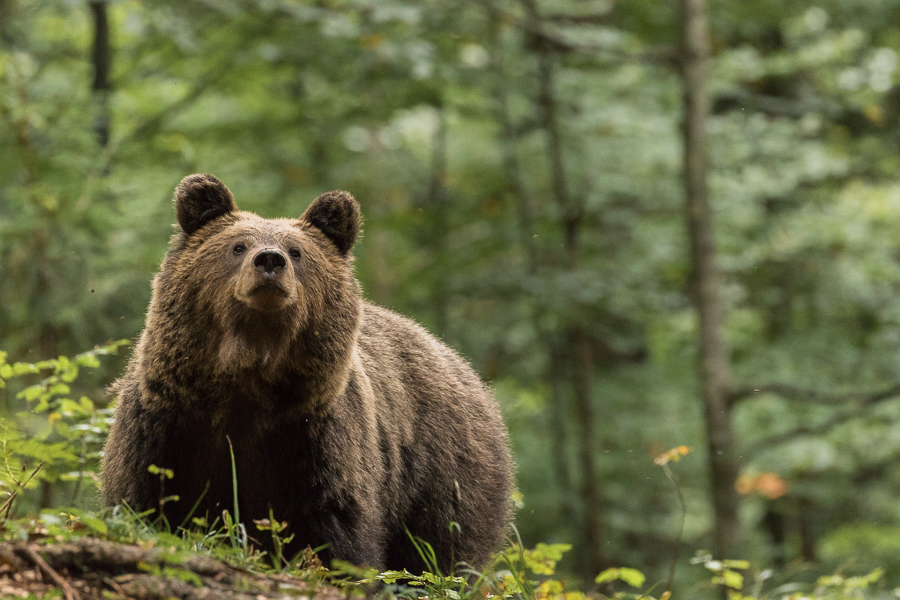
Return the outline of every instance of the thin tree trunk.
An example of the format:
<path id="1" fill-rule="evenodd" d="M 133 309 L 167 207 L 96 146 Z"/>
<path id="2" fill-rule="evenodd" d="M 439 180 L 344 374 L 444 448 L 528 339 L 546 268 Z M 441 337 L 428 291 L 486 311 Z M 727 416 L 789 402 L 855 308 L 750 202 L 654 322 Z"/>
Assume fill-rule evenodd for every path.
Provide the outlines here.
<path id="1" fill-rule="evenodd" d="M 493 91 L 496 102 L 495 117 L 499 125 L 499 141 L 504 179 L 513 198 L 519 225 L 520 242 L 526 254 L 526 265 L 528 276 L 535 276 L 538 268 L 538 249 L 533 236 L 533 217 L 532 200 L 523 180 L 522 171 L 517 152 L 518 139 L 510 112 L 508 90 L 500 37 L 501 22 L 496 14 L 487 7 L 487 18 L 489 19 L 490 67 L 493 77 Z"/>
<path id="2" fill-rule="evenodd" d="M 581 496 L 584 507 L 584 533 L 587 544 L 587 567 L 589 573 L 597 573 L 606 565 L 602 550 L 604 534 L 603 503 L 597 478 L 594 418 L 592 399 L 593 357 L 586 333 L 580 324 L 574 324 L 565 331 L 567 345 L 572 349 L 575 360 L 572 383 L 575 415 L 581 425 L 578 456 L 582 474 Z M 558 118 L 555 77 L 557 61 L 554 49 L 547 44 L 543 36 L 534 35 L 529 45 L 538 55 L 538 85 L 537 98 L 539 123 L 544 133 L 549 165 L 549 177 L 552 194 L 561 214 L 566 269 L 576 272 L 579 264 L 581 226 L 583 222 L 583 205 L 571 195 L 563 162 L 562 137 Z M 520 0 L 534 29 L 539 32 L 542 22 L 535 0 Z"/>
<path id="3" fill-rule="evenodd" d="M 506 76 L 500 39 L 501 23 L 495 12 L 486 7 L 490 30 L 489 35 L 492 71 L 496 104 L 495 118 L 500 126 L 498 140 L 500 145 L 502 166 L 508 194 L 511 198 L 515 208 L 521 245 L 526 255 L 526 287 L 535 281 L 539 266 L 539 250 L 533 234 L 533 214 L 531 197 L 525 185 L 517 152 L 517 137 L 510 113 Z M 563 358 L 557 343 L 550 343 L 547 350 L 548 358 L 547 377 L 550 383 L 549 416 L 552 442 L 551 447 L 558 490 L 562 499 L 561 510 L 563 519 L 569 523 L 575 523 L 576 513 L 570 496 L 573 486 L 567 450 L 569 435 L 565 419 L 569 409 L 564 387 Z M 531 319 L 539 339 L 552 340 L 552 335 L 544 325 L 545 308 L 538 302 L 532 304 Z"/>
<path id="4" fill-rule="evenodd" d="M 603 503 L 596 471 L 596 461 L 595 426 L 591 392 L 593 373 L 593 358 L 589 340 L 582 327 L 578 325 L 571 330 L 570 336 L 575 356 L 575 366 L 573 379 L 576 416 L 581 425 L 581 436 L 579 442 L 579 460 L 583 473 L 583 483 L 582 494 L 585 504 L 585 532 L 589 543 L 588 552 L 588 567 L 590 574 L 597 574 L 606 566 L 602 545 L 604 536 Z"/>
<path id="5" fill-rule="evenodd" d="M 445 268 L 447 257 L 448 197 L 445 182 L 447 171 L 447 119 L 446 110 L 443 105 L 437 106 L 437 124 L 432 140 L 432 157 L 431 172 L 428 190 L 427 207 L 429 242 L 436 267 L 433 271 L 436 275 L 434 284 L 435 328 L 439 337 L 446 339 L 448 333 L 449 306 L 447 277 L 449 271 Z"/>
<path id="6" fill-rule="evenodd" d="M 109 143 L 111 128 L 111 119 L 109 105 L 109 99 L 112 89 L 110 74 L 111 70 L 111 53 L 110 34 L 106 0 L 91 0 L 89 4 L 94 24 L 94 35 L 91 55 L 94 74 L 92 89 L 96 106 L 95 123 L 94 127 L 98 142 L 105 149 Z"/>
<path id="7" fill-rule="evenodd" d="M 801 559 L 807 563 L 813 563 L 817 562 L 816 548 L 814 530 L 812 521 L 814 515 L 819 514 L 816 509 L 814 501 L 810 497 L 802 496 L 798 502 L 798 526 L 801 545 Z"/>
<path id="8" fill-rule="evenodd" d="M 571 499 L 571 494 L 574 488 L 567 449 L 570 437 L 566 423 L 566 417 L 569 412 L 569 404 L 566 400 L 565 387 L 565 380 L 564 357 L 558 342 L 549 344 L 549 365 L 548 378 L 550 382 L 550 422 L 552 430 L 552 448 L 554 465 L 559 492 L 562 497 L 562 514 L 567 521 L 574 523 L 576 516 L 576 512 Z M 539 331 L 543 339 L 551 339 L 547 332 Z"/>
<path id="9" fill-rule="evenodd" d="M 731 421 L 732 415 L 727 399 L 730 386 L 730 370 L 729 351 L 723 334 L 724 314 L 720 292 L 721 288 L 717 267 L 712 213 L 708 196 L 708 149 L 706 127 L 709 110 L 707 86 L 709 50 L 708 24 L 704 0 L 680 0 L 682 35 L 681 73 L 684 93 L 683 135 L 684 139 L 684 184 L 686 217 L 692 268 L 693 299 L 698 317 L 699 339 L 699 387 L 704 410 L 709 459 L 711 493 L 714 515 L 714 547 L 717 557 L 726 558 L 734 548 L 739 537 L 738 496 L 734 486 L 739 470 Z"/>
<path id="10" fill-rule="evenodd" d="M 52 270 L 49 264 L 47 242 L 48 235 L 46 230 L 41 230 L 35 237 L 35 255 L 38 268 L 37 280 L 33 305 L 39 307 L 44 300 L 51 298 L 51 286 Z M 53 359 L 59 356 L 60 331 L 56 325 L 46 320 L 51 318 L 50 311 L 44 310 L 43 315 L 44 322 L 40 323 L 38 343 L 41 359 Z M 39 503 L 39 509 L 52 508 L 55 491 L 55 483 L 45 479 L 41 481 L 41 493 Z"/>

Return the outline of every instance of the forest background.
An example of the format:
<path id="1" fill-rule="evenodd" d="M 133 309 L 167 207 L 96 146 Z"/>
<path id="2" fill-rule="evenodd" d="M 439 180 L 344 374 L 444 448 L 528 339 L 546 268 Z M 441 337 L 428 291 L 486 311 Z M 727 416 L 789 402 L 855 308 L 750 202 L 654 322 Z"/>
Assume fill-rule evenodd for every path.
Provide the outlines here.
<path id="1" fill-rule="evenodd" d="M 525 543 L 562 542 L 575 545 L 559 567 L 573 581 L 589 582 L 605 566 L 635 566 L 660 581 L 681 545 L 682 563 L 701 549 L 796 575 L 885 568 L 890 586 L 900 585 L 900 252 L 900 4 L 889 0 L 711 0 L 707 19 L 689 20 L 692 2 L 629 0 L 362 0 L 0 1 L 0 347 L 21 362 L 71 355 L 111 340 L 136 337 L 142 326 L 152 278 L 173 228 L 172 189 L 185 174 L 210 171 L 231 187 L 240 207 L 268 217 L 297 216 L 318 193 L 335 188 L 350 190 L 362 204 L 366 233 L 355 249 L 357 274 L 368 298 L 422 322 L 469 359 L 495 389 L 511 432 L 521 495 L 516 525 Z M 64 503 L 95 509 L 95 485 L 78 486 L 48 463 L 16 510 L 21 514 Z M 47 419 L 22 417 L 29 404 L 2 389 L 4 418 L 46 439 Z M 122 370 L 124 358 L 106 361 L 92 374 L 86 394 L 99 408 L 110 402 L 103 388 Z M 681 444 L 694 450 L 672 467 L 679 490 L 653 458 Z"/>

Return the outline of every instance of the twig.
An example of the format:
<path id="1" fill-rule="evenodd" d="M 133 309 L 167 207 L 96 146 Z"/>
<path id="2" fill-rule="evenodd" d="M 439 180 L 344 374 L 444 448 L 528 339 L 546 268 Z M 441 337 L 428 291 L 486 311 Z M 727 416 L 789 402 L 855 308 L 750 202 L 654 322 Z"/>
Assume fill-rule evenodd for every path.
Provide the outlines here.
<path id="1" fill-rule="evenodd" d="M 667 478 L 672 482 L 675 488 L 680 508 L 678 533 L 675 540 L 675 548 L 669 570 L 669 575 L 666 587 L 666 591 L 670 592 L 672 591 L 677 563 L 679 559 L 683 534 L 687 511 L 687 506 L 680 485 L 674 475 L 667 463 L 663 462 L 661 465 Z"/>
<path id="2" fill-rule="evenodd" d="M 830 394 L 780 383 L 767 384 L 734 390 L 728 397 L 729 405 L 733 406 L 742 401 L 750 399 L 760 394 L 774 394 L 787 399 L 814 404 L 827 405 L 840 405 L 855 403 L 866 406 L 900 395 L 900 384 L 895 384 L 888 388 L 879 392 L 865 393 L 853 392 L 845 394 Z"/>
<path id="3" fill-rule="evenodd" d="M 111 587 L 114 591 L 118 595 L 123 598 L 128 598 L 128 595 L 122 587 L 113 579 L 108 577 L 104 577 L 103 582 Z"/>
<path id="4" fill-rule="evenodd" d="M 80 439 L 82 446 L 81 454 L 79 458 L 79 474 L 70 498 L 70 505 L 74 506 L 78 494 L 84 477 L 84 467 L 86 463 L 86 455 L 88 447 L 86 439 L 86 435 Z M 92 421 L 94 418 L 92 415 Z"/>
<path id="5" fill-rule="evenodd" d="M 555 13 L 549 13 L 544 15 L 544 19 L 551 22 L 571 24 L 574 25 L 599 25 L 608 24 L 612 21 L 613 15 L 612 9 L 604 12 L 585 14 Z"/>
<path id="6" fill-rule="evenodd" d="M 70 586 L 68 582 L 59 575 L 33 548 L 26 546 L 24 551 L 34 564 L 50 577 L 63 591 L 64 596 L 68 600 L 80 600 L 78 593 Z"/>
<path id="7" fill-rule="evenodd" d="M 15 490 L 0 508 L 3 513 L 2 521 L 8 520 L 14 500 L 18 497 L 19 490 Z M 23 489 L 31 480 L 42 467 L 44 463 L 42 460 L 38 465 L 24 482 L 17 482 L 18 488 Z"/>
<path id="8" fill-rule="evenodd" d="M 827 432 L 831 429 L 853 419 L 861 416 L 861 411 L 855 411 L 842 413 L 831 418 L 815 426 L 802 426 L 795 429 L 764 438 L 756 442 L 745 452 L 745 456 L 751 456 L 756 454 L 773 446 L 785 443 L 802 436 L 807 435 L 813 436 L 822 434 Z M 884 419 L 889 422 L 893 422 L 893 419 Z M 864 407 L 872 406 L 870 403 Z"/>

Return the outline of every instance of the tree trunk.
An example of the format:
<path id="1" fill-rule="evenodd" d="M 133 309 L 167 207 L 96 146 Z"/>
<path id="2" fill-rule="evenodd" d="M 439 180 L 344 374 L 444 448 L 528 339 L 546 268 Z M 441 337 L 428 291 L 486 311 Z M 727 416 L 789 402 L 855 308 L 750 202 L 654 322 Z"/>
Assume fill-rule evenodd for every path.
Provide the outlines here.
<path id="1" fill-rule="evenodd" d="M 739 536 L 738 496 L 734 486 L 739 470 L 734 444 L 730 408 L 727 401 L 730 384 L 729 352 L 723 333 L 723 311 L 717 267 L 712 214 L 708 197 L 708 150 L 706 126 L 709 110 L 707 86 L 709 47 L 708 25 L 704 0 L 680 0 L 682 36 L 681 74 L 684 92 L 683 134 L 684 138 L 684 184 L 686 217 L 692 268 L 692 295 L 698 317 L 699 343 L 699 388 L 704 410 L 709 458 L 710 480 L 714 519 L 714 549 L 718 558 L 726 558 L 734 548 Z"/>
<path id="2" fill-rule="evenodd" d="M 575 356 L 573 384 L 576 416 L 581 425 L 581 433 L 578 456 L 583 473 L 582 494 L 585 506 L 584 523 L 588 546 L 587 552 L 589 574 L 595 575 L 605 568 L 605 559 L 602 546 L 604 534 L 603 503 L 596 471 L 596 452 L 594 415 L 592 399 L 593 358 L 589 341 L 582 327 L 578 324 L 569 333 Z"/>
<path id="3" fill-rule="evenodd" d="M 111 127 L 111 121 L 109 105 L 109 98 L 112 88 L 110 75 L 111 67 L 111 51 L 109 25 L 107 10 L 107 4 L 105 0 L 92 0 L 89 4 L 94 24 L 94 35 L 91 55 L 94 74 L 92 89 L 95 101 L 95 123 L 94 127 L 98 142 L 102 148 L 106 148 L 109 142 Z"/>
<path id="4" fill-rule="evenodd" d="M 798 502 L 798 526 L 801 545 L 801 559 L 807 563 L 817 563 L 816 543 L 813 524 L 813 516 L 818 514 L 815 503 L 810 497 L 802 496 Z"/>
<path id="5" fill-rule="evenodd" d="M 518 140 L 509 110 L 508 86 L 504 66 L 500 35 L 501 24 L 499 16 L 488 7 L 489 35 L 493 81 L 493 91 L 496 102 L 495 117 L 499 125 L 498 139 L 507 194 L 514 206 L 517 218 L 520 242 L 526 257 L 526 279 L 522 288 L 528 288 L 537 280 L 540 257 L 539 250 L 533 234 L 533 213 L 531 197 L 523 179 L 521 166 L 517 152 Z M 551 448 L 557 485 L 561 498 L 561 514 L 565 522 L 575 524 L 576 512 L 571 498 L 573 487 L 567 449 L 569 436 L 566 418 L 569 411 L 564 382 L 566 374 L 562 364 L 564 359 L 558 341 L 552 343 L 553 335 L 544 324 L 545 309 L 540 301 L 532 304 L 531 319 L 539 339 L 551 341 L 547 344 L 548 362 L 546 376 L 550 383 L 549 420 L 552 441 Z"/>
<path id="6" fill-rule="evenodd" d="M 435 315 L 435 333 L 447 342 L 449 313 L 449 292 L 447 278 L 449 272 L 446 267 L 447 257 L 448 207 L 449 198 L 445 183 L 447 172 L 447 119 L 446 110 L 443 105 L 436 106 L 437 124 L 432 139 L 432 161 L 426 201 L 428 241 L 436 268 L 431 271 L 435 274 L 433 295 Z"/>
<path id="7" fill-rule="evenodd" d="M 575 416 L 581 425 L 578 456 L 582 474 L 581 496 L 584 509 L 584 533 L 587 545 L 587 567 L 589 575 L 599 573 L 605 564 L 602 548 L 604 533 L 603 505 L 597 476 L 594 420 L 592 396 L 593 358 L 588 338 L 575 313 L 566 317 L 572 323 L 565 331 L 566 345 L 572 349 L 575 361 L 572 383 Z M 538 121 L 544 133 L 547 152 L 551 192 L 561 214 L 565 267 L 574 274 L 579 265 L 581 227 L 583 223 L 583 204 L 570 193 L 563 157 L 562 138 L 557 107 L 555 76 L 557 67 L 556 53 L 543 36 L 531 33 L 528 46 L 538 57 L 538 88 L 537 93 Z M 520 0 L 535 31 L 539 32 L 542 22 L 535 0 Z"/>

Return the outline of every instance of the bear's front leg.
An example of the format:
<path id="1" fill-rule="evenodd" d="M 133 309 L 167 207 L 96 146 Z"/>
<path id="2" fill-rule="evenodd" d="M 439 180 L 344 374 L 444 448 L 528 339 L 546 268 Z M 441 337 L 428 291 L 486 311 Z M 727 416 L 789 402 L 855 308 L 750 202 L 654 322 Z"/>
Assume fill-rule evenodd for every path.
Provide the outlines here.
<path id="1" fill-rule="evenodd" d="M 342 560 L 358 566 L 374 567 L 380 570 L 384 570 L 384 547 L 385 531 L 380 514 L 372 507 L 364 506 L 352 499 L 345 498 L 339 503 L 333 503 L 325 510 L 320 522 L 321 536 L 331 544 L 322 554 L 326 564 L 335 559 Z"/>
<path id="2" fill-rule="evenodd" d="M 125 502 L 136 511 L 159 508 L 162 493 L 160 477 L 149 472 L 150 465 L 166 468 L 172 466 L 164 464 L 167 439 L 174 426 L 174 418 L 168 411 L 148 409 L 141 405 L 139 393 L 134 388 L 123 390 L 116 407 L 115 418 L 106 443 L 102 463 L 102 495 L 106 505 L 110 506 Z"/>

